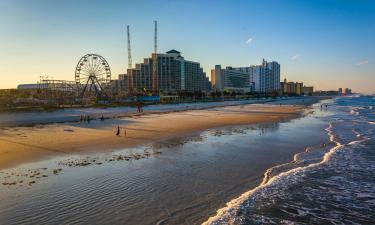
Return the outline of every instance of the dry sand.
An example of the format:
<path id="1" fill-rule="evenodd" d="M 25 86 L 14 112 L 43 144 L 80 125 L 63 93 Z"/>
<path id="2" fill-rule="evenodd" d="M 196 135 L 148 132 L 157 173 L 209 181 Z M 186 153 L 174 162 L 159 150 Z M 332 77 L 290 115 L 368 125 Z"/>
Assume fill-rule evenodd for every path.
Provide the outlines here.
<path id="1" fill-rule="evenodd" d="M 44 159 L 55 156 L 76 153 L 103 152 L 116 150 L 184 136 L 209 129 L 218 127 L 280 121 L 297 117 L 303 110 L 303 106 L 260 105 L 254 104 L 253 105 L 221 107 L 202 110 L 195 110 L 180 112 L 173 112 L 161 114 L 140 115 L 135 117 L 127 117 L 119 120 L 94 121 L 89 124 L 83 123 L 57 124 L 29 127 L 5 128 L 0 129 L 0 170 L 16 166 L 20 164 Z M 115 136 L 118 124 L 126 130 L 126 138 L 123 129 L 120 136 Z"/>

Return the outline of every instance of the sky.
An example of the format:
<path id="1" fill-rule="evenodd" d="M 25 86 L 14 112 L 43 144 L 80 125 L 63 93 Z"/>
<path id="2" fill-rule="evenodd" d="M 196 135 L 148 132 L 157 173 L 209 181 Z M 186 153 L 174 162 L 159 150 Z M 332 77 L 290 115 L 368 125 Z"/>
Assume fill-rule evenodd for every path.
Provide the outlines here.
<path id="1" fill-rule="evenodd" d="M 126 26 L 130 25 L 133 64 L 143 62 L 143 58 L 148 58 L 153 50 L 154 20 L 158 20 L 158 53 L 174 49 L 180 51 L 186 60 L 200 62 L 208 77 L 214 65 L 231 66 L 246 66 L 260 64 L 263 58 L 269 61 L 278 61 L 281 66 L 281 78 L 312 85 L 318 90 L 335 90 L 339 87 L 348 87 L 358 92 L 375 94 L 375 1 L 349 0 L 264 0 L 260 1 L 222 0 L 157 0 L 153 1 L 139 0 L 135 1 L 59 0 L 0 0 L 0 88 L 15 88 L 18 84 L 36 83 L 42 75 L 57 79 L 74 80 L 74 72 L 78 60 L 87 53 L 95 53 L 104 57 L 111 67 L 112 79 L 117 79 L 119 73 L 125 73 L 127 66 L 127 51 Z"/>

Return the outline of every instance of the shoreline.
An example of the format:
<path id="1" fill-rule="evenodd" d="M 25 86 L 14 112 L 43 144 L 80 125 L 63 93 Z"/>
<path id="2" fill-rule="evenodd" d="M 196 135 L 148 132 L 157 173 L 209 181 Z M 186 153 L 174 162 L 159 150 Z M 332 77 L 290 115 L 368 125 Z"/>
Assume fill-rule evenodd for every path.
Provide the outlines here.
<path id="1" fill-rule="evenodd" d="M 235 213 L 248 201 L 254 200 L 256 195 L 261 195 L 261 192 L 268 188 L 270 190 L 291 176 L 299 175 L 298 177 L 299 178 L 304 175 L 300 175 L 303 171 L 319 166 L 328 161 L 330 156 L 339 148 L 343 146 L 338 141 L 334 141 L 334 137 L 331 132 L 332 125 L 330 124 L 325 130 L 327 133 L 328 141 L 323 145 L 315 146 L 311 146 L 300 152 L 295 153 L 291 161 L 276 165 L 269 168 L 264 172 L 262 181 L 250 189 L 227 202 L 223 207 L 217 209 L 216 212 L 208 216 L 206 220 L 201 223 L 203 225 L 218 224 L 225 223 L 230 217 L 234 217 Z M 291 181 L 289 182 L 293 183 L 296 181 Z"/>
<path id="2" fill-rule="evenodd" d="M 217 107 L 206 109 L 188 110 L 180 112 L 173 112 L 141 115 L 116 119 L 111 119 L 103 121 L 93 121 L 89 124 L 85 123 L 70 123 L 46 125 L 39 125 L 32 127 L 27 127 L 5 128 L 0 129 L 0 170 L 11 168 L 19 165 L 25 163 L 38 161 L 56 156 L 66 155 L 75 153 L 84 154 L 103 152 L 111 152 L 122 149 L 163 141 L 168 141 L 169 139 L 185 137 L 195 133 L 202 132 L 209 129 L 230 126 L 245 125 L 272 122 L 279 122 L 300 116 L 307 106 L 290 106 L 248 104 L 249 105 Z M 117 126 L 125 127 L 126 133 L 126 137 L 123 133 L 119 136 L 115 135 Z"/>
<path id="3" fill-rule="evenodd" d="M 174 104 L 169 104 L 149 105 L 144 107 L 145 111 L 141 113 L 135 112 L 136 108 L 128 106 L 120 107 L 90 108 L 70 108 L 49 112 L 28 112 L 0 113 L 0 128 L 15 127 L 31 127 L 39 125 L 62 124 L 67 123 L 80 122 L 81 115 L 89 115 L 94 120 L 99 120 L 102 115 L 107 119 L 113 119 L 124 118 L 143 115 L 154 114 L 161 114 L 175 112 L 182 112 L 190 110 L 201 110 L 213 108 L 217 108 L 231 106 L 236 106 L 252 104 L 277 104 L 281 103 L 286 105 L 301 104 L 307 105 L 330 97 L 314 96 L 305 96 L 303 97 L 293 97 L 282 99 L 265 99 L 213 102 L 180 103 Z"/>

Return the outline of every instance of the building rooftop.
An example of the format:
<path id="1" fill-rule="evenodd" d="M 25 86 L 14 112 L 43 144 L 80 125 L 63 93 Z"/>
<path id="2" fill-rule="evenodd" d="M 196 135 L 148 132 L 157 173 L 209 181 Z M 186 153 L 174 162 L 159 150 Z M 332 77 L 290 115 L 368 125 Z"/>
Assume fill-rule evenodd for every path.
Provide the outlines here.
<path id="1" fill-rule="evenodd" d="M 180 52 L 174 49 L 171 50 L 165 53 L 169 54 L 172 53 L 180 54 Z"/>

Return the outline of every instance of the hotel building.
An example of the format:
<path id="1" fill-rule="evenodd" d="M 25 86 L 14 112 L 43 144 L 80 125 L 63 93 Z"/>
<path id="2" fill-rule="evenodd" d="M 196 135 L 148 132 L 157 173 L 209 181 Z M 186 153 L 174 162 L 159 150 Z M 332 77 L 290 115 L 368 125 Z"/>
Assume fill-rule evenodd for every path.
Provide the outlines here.
<path id="1" fill-rule="evenodd" d="M 249 92 L 251 91 L 250 82 L 250 77 L 248 73 L 233 69 L 232 67 L 227 67 L 224 69 L 220 66 L 222 65 L 217 65 L 216 64 L 215 69 L 211 70 L 211 79 L 212 87 L 214 90 L 222 92 L 226 90 L 229 91 L 239 92 L 244 93 Z"/>
<path id="2" fill-rule="evenodd" d="M 134 68 L 127 70 L 127 74 L 122 77 L 128 80 L 128 88 L 131 90 L 153 90 L 152 84 L 153 64 L 153 60 L 157 58 L 157 89 L 166 93 L 176 93 L 186 91 L 186 92 L 205 91 L 205 92 L 210 90 L 211 85 L 205 73 L 199 63 L 186 60 L 181 56 L 181 53 L 175 50 L 171 50 L 163 54 L 152 54 L 151 58 L 146 58 L 143 63 L 136 64 Z"/>
<path id="3" fill-rule="evenodd" d="M 249 74 L 249 80 L 252 92 L 265 93 L 276 92 L 280 92 L 280 64 L 274 61 L 268 62 L 263 59 L 262 65 L 257 65 L 246 67 L 238 67 L 233 69 L 239 71 Z"/>
<path id="4" fill-rule="evenodd" d="M 280 82 L 281 90 L 283 95 L 312 95 L 314 91 L 314 90 L 313 86 L 303 86 L 303 83 L 301 82 L 288 82 L 287 79 L 284 79 L 284 82 Z"/>

